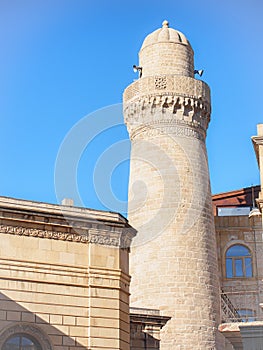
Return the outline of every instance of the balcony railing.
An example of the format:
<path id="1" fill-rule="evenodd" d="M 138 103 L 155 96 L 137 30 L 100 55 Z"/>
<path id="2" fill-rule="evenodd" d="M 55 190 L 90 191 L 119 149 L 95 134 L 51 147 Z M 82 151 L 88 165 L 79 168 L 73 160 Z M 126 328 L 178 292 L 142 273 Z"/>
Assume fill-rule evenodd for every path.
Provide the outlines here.
<path id="1" fill-rule="evenodd" d="M 243 322 L 247 322 L 262 321 L 263 319 L 263 315 L 262 310 L 260 306 L 259 296 L 257 291 L 228 291 L 226 292 L 222 290 L 221 293 L 221 323 Z"/>
<path id="2" fill-rule="evenodd" d="M 229 322 L 229 320 L 231 320 L 230 322 L 241 322 L 241 320 L 238 311 L 233 304 L 226 293 L 222 290 L 221 293 L 221 313 L 222 321 L 225 322 Z"/>

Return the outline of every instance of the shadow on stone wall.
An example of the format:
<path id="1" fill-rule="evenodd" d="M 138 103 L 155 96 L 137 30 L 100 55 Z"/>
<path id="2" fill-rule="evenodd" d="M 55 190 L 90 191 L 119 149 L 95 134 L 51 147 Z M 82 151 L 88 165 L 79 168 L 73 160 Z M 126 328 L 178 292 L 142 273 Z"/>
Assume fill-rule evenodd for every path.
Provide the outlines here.
<path id="1" fill-rule="evenodd" d="M 130 349 L 133 350 L 159 350 L 160 348 L 160 341 L 149 334 L 144 330 L 144 325 L 131 325 L 131 345 Z"/>
<path id="2" fill-rule="evenodd" d="M 130 335 L 131 343 L 130 350 L 160 350 L 160 333 L 162 328 L 171 318 L 166 316 L 161 316 L 159 310 L 155 310 L 138 308 L 130 308 L 130 329 L 131 333 Z"/>
<path id="3" fill-rule="evenodd" d="M 19 304 L 19 302 L 11 299 L 3 293 L 0 293 L 0 350 L 1 350 L 6 340 L 16 334 L 21 333 L 28 335 L 28 336 L 37 340 L 41 346 L 43 350 L 86 350 L 89 348 L 80 344 L 76 335 L 78 334 L 78 327 L 74 321 L 74 316 L 68 316 L 49 314 L 53 311 L 47 308 L 46 313 L 37 314 L 30 311 Z M 81 339 L 82 343 L 87 344 L 88 338 L 88 330 L 86 338 L 82 335 Z M 71 336 L 72 333 L 76 336 Z"/>

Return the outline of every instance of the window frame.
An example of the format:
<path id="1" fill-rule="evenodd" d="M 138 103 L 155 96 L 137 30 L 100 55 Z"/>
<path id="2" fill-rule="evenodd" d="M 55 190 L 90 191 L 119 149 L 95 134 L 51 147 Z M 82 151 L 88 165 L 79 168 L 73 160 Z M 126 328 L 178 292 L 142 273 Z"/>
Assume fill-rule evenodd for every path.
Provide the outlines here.
<path id="1" fill-rule="evenodd" d="M 225 251 L 225 277 L 228 279 L 236 279 L 253 278 L 253 258 L 251 250 L 248 246 L 240 242 L 234 242 L 236 243 L 230 245 Z M 249 255 L 233 255 L 227 256 L 228 253 L 230 249 L 234 248 L 235 246 L 239 246 L 243 247 L 248 251 Z M 239 269 L 237 265 L 239 261 L 240 263 L 241 261 L 241 265 Z M 241 268 L 242 274 L 243 275 L 239 275 L 239 272 Z M 231 269 L 230 271 L 228 270 Z"/>
<path id="2" fill-rule="evenodd" d="M 34 337 L 31 335 L 27 333 L 14 333 L 9 337 L 7 338 L 1 347 L 1 350 L 5 350 L 5 346 L 7 350 L 8 348 L 8 343 L 11 339 L 15 338 L 19 338 L 18 350 L 22 350 L 25 345 L 23 345 L 23 338 L 30 340 L 33 344 L 34 342 L 34 347 L 38 350 L 44 350 L 42 346 L 38 340 Z"/>
<path id="3" fill-rule="evenodd" d="M 0 331 L 0 350 L 2 350 L 3 347 L 7 340 L 17 335 L 22 334 L 26 337 L 30 339 L 35 339 L 39 344 L 42 349 L 43 350 L 53 350 L 53 347 L 47 335 L 43 332 L 41 328 L 40 328 L 34 324 L 21 322 L 18 322 Z"/>

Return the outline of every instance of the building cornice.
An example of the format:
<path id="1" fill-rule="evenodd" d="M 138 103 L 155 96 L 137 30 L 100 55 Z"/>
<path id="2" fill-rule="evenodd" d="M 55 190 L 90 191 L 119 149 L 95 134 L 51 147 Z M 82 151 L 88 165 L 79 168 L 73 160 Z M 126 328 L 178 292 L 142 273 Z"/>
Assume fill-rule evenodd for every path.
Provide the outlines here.
<path id="1" fill-rule="evenodd" d="M 258 164 L 259 166 L 259 146 L 262 145 L 263 145 L 263 136 L 253 136 L 251 137 L 255 152 Z"/>
<path id="2" fill-rule="evenodd" d="M 119 222 L 128 223 L 127 219 L 118 213 L 106 211 L 97 210 L 88 208 L 73 206 L 69 206 L 47 203 L 14 198 L 1 196 L 0 199 L 0 209 L 5 208 L 13 210 L 22 210 L 32 212 L 45 214 L 59 216 L 64 215 L 68 217 L 77 218 L 75 219 L 87 218 L 91 220 L 98 220 L 115 222 Z"/>
<path id="3" fill-rule="evenodd" d="M 118 214 L 93 210 L 82 208 L 68 207 L 28 201 L 12 199 L 13 198 L 0 197 L 0 234 L 8 234 L 49 239 L 72 242 L 97 244 L 123 248 L 129 248 L 131 243 L 132 238 L 136 235 L 136 231 L 130 226 L 125 218 Z"/>

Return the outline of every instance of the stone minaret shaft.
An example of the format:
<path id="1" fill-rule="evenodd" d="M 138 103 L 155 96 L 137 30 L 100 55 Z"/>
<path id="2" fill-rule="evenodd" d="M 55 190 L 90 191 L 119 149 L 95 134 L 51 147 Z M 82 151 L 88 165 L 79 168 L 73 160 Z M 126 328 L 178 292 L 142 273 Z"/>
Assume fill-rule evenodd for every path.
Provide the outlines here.
<path id="1" fill-rule="evenodd" d="M 216 342 L 219 311 L 219 294 L 215 234 L 211 203 L 211 195 L 205 142 L 206 132 L 210 118 L 210 89 L 203 81 L 194 79 L 193 49 L 184 35 L 168 26 L 168 22 L 164 21 L 163 26 L 146 37 L 139 54 L 139 65 L 142 69 L 141 78 L 128 86 L 124 93 L 124 116 L 131 140 L 131 154 L 129 196 L 129 221 L 138 231 L 137 237 L 134 241 L 131 253 L 131 305 L 137 307 L 160 309 L 162 314 L 173 317 L 163 329 L 161 336 L 161 349 L 170 350 L 203 350 L 220 349 L 220 342 Z"/>

